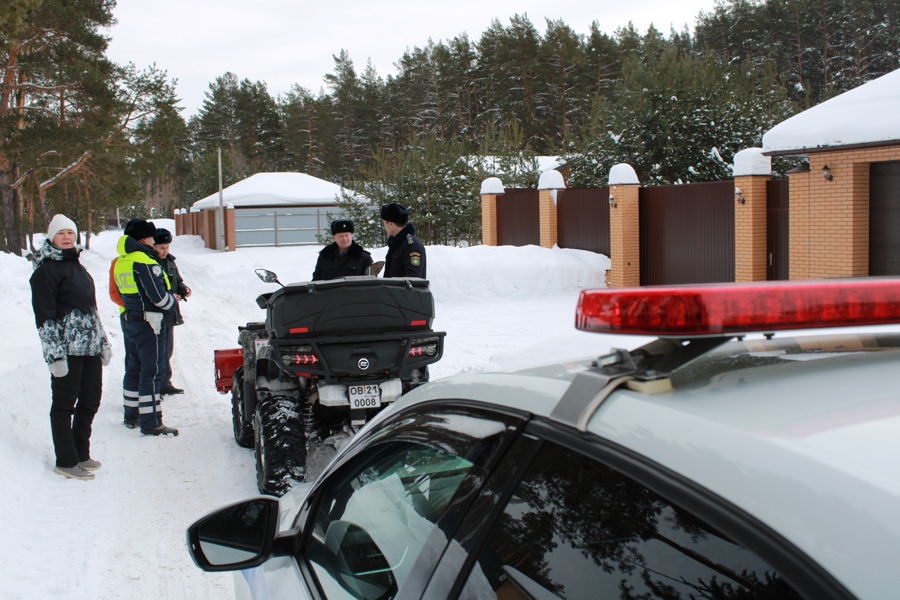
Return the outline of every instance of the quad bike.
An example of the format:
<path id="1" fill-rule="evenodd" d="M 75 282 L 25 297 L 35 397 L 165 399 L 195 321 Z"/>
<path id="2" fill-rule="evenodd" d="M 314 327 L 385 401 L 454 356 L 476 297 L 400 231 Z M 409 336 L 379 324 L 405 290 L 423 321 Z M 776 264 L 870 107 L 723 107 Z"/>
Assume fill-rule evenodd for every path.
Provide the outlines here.
<path id="1" fill-rule="evenodd" d="M 234 437 L 239 446 L 255 448 L 257 483 L 260 492 L 280 496 L 288 490 L 292 481 L 314 480 L 343 443 L 379 411 L 428 379 L 427 366 L 441 359 L 445 333 L 431 330 L 435 307 L 427 279 L 410 278 L 378 279 L 372 275 L 283 285 L 271 271 L 257 269 L 256 274 L 265 282 L 282 285 L 277 291 L 260 295 L 256 304 L 267 312 L 265 322 L 252 322 L 238 328 L 240 348 L 215 351 L 217 386 L 219 393 L 231 392 Z"/>

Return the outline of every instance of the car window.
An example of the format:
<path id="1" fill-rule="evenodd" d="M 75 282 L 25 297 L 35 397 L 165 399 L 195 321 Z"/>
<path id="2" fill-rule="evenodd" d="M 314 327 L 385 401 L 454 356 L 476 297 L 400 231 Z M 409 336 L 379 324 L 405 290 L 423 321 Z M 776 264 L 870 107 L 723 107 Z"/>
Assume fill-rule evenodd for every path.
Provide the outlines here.
<path id="1" fill-rule="evenodd" d="M 563 599 L 568 600 L 627 599 L 638 600 L 792 598 L 801 598 L 772 567 L 754 553 L 738 545 L 702 521 L 624 475 L 574 451 L 546 442 L 485 540 L 461 594 L 467 600 Z"/>
<path id="2" fill-rule="evenodd" d="M 322 593 L 330 600 L 349 598 L 368 600 L 393 597 L 412 574 L 421 577 L 436 561 L 449 536 L 440 527 L 451 528 L 464 510 L 462 498 L 474 498 L 486 466 L 513 437 L 514 427 L 509 418 L 485 418 L 485 414 L 457 409 L 453 412 L 402 415 L 372 435 L 372 443 L 363 447 L 352 459 L 327 477 L 312 503 L 301 554 L 306 559 Z"/>

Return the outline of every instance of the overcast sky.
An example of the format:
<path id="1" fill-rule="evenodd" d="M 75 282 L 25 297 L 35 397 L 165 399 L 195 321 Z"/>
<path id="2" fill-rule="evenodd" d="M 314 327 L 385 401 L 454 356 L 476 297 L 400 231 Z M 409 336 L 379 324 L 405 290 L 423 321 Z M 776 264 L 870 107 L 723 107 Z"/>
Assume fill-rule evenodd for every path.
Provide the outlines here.
<path id="1" fill-rule="evenodd" d="M 545 18 L 561 19 L 578 33 L 587 34 L 594 19 L 607 34 L 631 21 L 643 33 L 651 23 L 667 35 L 671 26 L 680 31 L 686 24 L 692 31 L 699 11 L 712 9 L 715 0 L 462 0 L 435 2 L 428 0 L 194 0 L 118 0 L 113 13 L 119 23 L 109 31 L 112 38 L 108 55 L 116 63 L 132 62 L 142 68 L 154 63 L 178 81 L 177 91 L 188 118 L 200 109 L 210 82 L 230 70 L 240 78 L 266 82 L 273 97 L 285 92 L 295 83 L 316 93 L 324 86 L 323 77 L 334 69 L 333 56 L 346 48 L 359 75 L 370 59 L 381 77 L 396 74 L 395 63 L 407 48 L 424 47 L 429 40 L 448 40 L 464 32 L 475 42 L 495 17 L 506 27 L 512 14 L 526 14 L 542 35 L 546 28 Z"/>

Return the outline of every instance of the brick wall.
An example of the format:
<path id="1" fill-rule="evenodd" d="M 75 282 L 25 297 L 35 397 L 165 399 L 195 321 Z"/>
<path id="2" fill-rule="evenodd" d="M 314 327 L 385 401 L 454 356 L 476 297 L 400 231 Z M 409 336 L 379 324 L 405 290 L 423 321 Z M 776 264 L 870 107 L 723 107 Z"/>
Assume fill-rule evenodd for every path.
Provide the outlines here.
<path id="1" fill-rule="evenodd" d="M 809 157 L 810 172 L 790 174 L 790 197 L 789 220 L 790 242 L 790 279 L 837 277 L 867 276 L 869 272 L 869 163 L 900 160 L 900 146 L 830 152 L 811 153 Z M 830 181 L 823 178 L 821 171 L 825 164 L 829 167 L 832 177 Z"/>

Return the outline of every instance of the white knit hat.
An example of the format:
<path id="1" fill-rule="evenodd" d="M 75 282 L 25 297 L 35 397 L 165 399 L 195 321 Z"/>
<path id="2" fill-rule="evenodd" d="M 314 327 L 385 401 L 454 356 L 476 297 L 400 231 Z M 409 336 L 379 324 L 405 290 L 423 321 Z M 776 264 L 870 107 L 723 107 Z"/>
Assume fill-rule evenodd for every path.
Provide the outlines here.
<path id="1" fill-rule="evenodd" d="M 52 219 L 48 227 L 48 233 L 47 231 L 48 239 L 52 242 L 57 233 L 62 230 L 69 229 L 75 232 L 77 237 L 78 230 L 77 226 L 73 221 L 64 215 L 60 214 L 56 214 Z"/>

